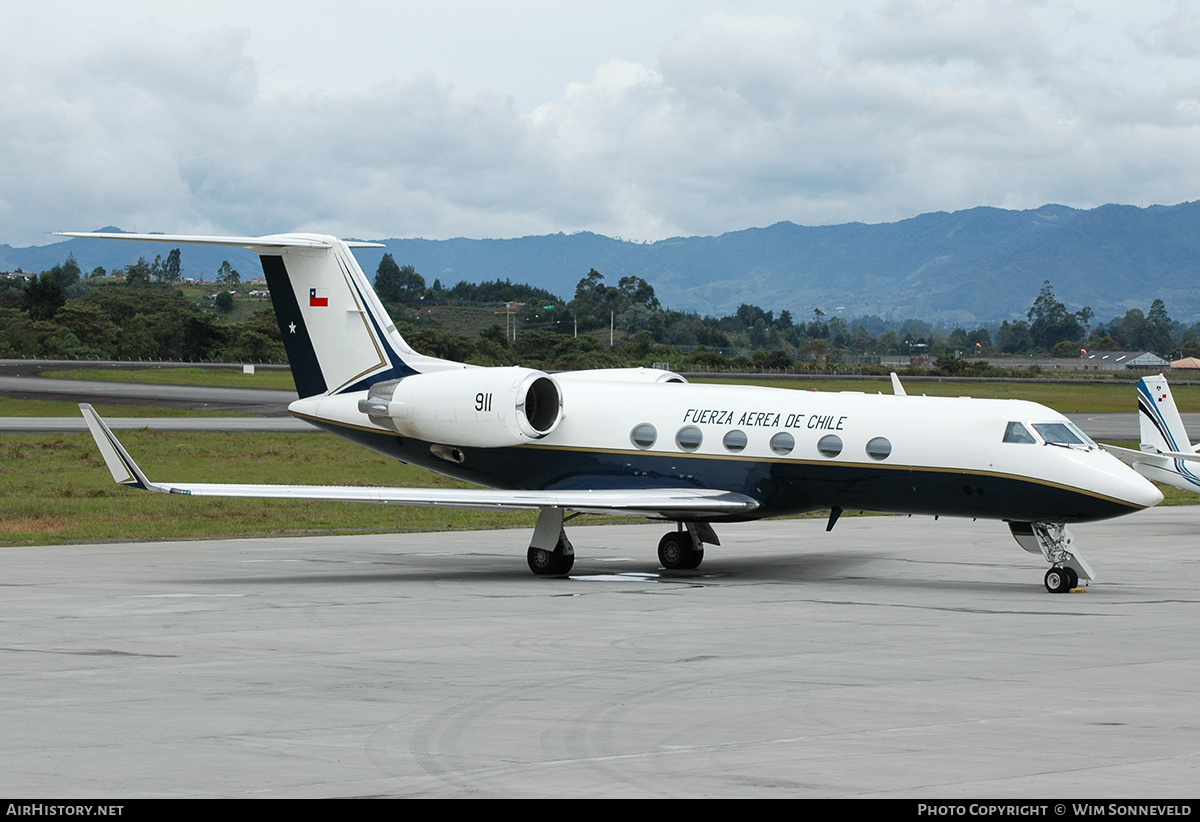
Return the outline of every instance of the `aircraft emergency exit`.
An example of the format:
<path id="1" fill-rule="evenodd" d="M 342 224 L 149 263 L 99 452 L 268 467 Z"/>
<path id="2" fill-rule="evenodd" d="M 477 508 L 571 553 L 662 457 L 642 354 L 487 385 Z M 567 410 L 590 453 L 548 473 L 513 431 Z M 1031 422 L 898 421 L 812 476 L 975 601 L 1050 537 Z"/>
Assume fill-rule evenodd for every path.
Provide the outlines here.
<path id="1" fill-rule="evenodd" d="M 705 545 L 720 545 L 713 524 L 828 509 L 828 532 L 846 510 L 984 518 L 1005 521 L 1019 544 L 1052 564 L 1044 583 L 1051 592 L 1065 592 L 1095 576 L 1075 546 L 1066 524 L 1114 517 L 1155 505 L 1163 498 L 1154 486 L 1100 448 L 1061 414 L 1033 402 L 909 396 L 900 388 L 890 395 L 692 384 L 670 371 L 635 368 L 549 374 L 524 367 L 477 367 L 422 355 L 411 348 L 397 331 L 350 250 L 372 245 L 312 234 L 235 237 L 68 233 L 63 236 L 239 246 L 259 253 L 300 398 L 288 408 L 294 416 L 388 456 L 486 487 L 466 490 L 151 482 L 89 405 L 80 406 L 115 481 L 133 487 L 170 494 L 364 501 L 389 504 L 539 510 L 526 560 L 535 574 L 565 575 L 574 563 L 574 551 L 563 527 L 565 513 L 629 513 L 676 523 L 658 544 L 658 558 L 666 569 L 695 569 L 703 559 Z"/>

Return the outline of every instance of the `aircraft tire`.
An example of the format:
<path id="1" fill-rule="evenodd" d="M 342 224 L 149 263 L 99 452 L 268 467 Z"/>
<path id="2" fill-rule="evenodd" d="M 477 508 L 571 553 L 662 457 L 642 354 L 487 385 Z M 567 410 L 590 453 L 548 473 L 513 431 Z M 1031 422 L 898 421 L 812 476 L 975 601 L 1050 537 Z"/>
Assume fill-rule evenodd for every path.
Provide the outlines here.
<path id="1" fill-rule="evenodd" d="M 1070 591 L 1073 586 L 1071 578 L 1073 576 L 1069 568 L 1053 567 L 1046 573 L 1044 581 L 1047 591 L 1054 594 L 1066 593 Z"/>
<path id="2" fill-rule="evenodd" d="M 664 535 L 660 541 L 658 548 L 658 557 L 662 566 L 670 570 L 689 570 L 698 567 L 703 559 L 704 554 L 703 550 L 697 550 L 692 546 L 690 537 L 686 532 L 672 531 Z"/>
<path id="3" fill-rule="evenodd" d="M 544 576 L 567 575 L 573 566 L 574 555 L 565 553 L 561 547 L 552 552 L 530 546 L 527 553 L 527 561 L 530 569 L 535 575 Z"/>

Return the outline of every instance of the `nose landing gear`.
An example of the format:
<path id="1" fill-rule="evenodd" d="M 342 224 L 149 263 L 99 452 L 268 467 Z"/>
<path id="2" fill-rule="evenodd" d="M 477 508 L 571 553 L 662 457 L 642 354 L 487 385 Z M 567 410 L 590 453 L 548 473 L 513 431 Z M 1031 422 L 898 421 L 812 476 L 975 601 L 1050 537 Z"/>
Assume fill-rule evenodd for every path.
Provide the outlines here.
<path id="1" fill-rule="evenodd" d="M 1073 538 L 1063 522 L 1009 522 L 1010 531 L 1020 546 L 1028 552 L 1041 555 L 1053 565 L 1044 578 L 1045 588 L 1051 593 L 1067 593 L 1078 587 L 1081 581 L 1085 584 L 1095 577 L 1089 564 L 1073 547 Z"/>

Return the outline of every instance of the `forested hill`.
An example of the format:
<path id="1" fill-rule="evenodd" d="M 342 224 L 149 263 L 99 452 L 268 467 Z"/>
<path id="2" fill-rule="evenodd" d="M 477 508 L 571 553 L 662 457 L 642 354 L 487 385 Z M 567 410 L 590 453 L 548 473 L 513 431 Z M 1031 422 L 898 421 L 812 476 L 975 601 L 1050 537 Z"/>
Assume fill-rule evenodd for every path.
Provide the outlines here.
<path id="1" fill-rule="evenodd" d="M 815 306 L 830 314 L 970 322 L 1022 317 L 1046 279 L 1072 311 L 1089 304 L 1098 317 L 1118 316 L 1161 297 L 1177 319 L 1200 320 L 1200 202 L 1164 207 L 1106 206 L 1086 211 L 1051 205 L 1025 212 L 982 207 L 954 213 L 933 213 L 894 223 L 804 227 L 787 222 L 710 237 L 674 238 L 647 244 L 628 243 L 589 233 L 498 240 L 386 240 L 394 259 L 414 265 L 427 281 L 510 279 L 546 288 L 569 299 L 578 280 L 594 267 L 611 283 L 632 274 L 651 282 L 664 307 L 722 315 L 747 302 L 807 318 Z M 365 264 L 381 255 L 361 257 Z"/>
<path id="2" fill-rule="evenodd" d="M 1200 320 L 1200 202 L 1142 208 L 1112 205 L 1084 211 L 1051 204 L 1028 212 L 986 208 L 926 214 L 894 223 L 805 227 L 786 222 L 709 237 L 674 238 L 641 245 L 585 232 L 500 240 L 450 240 L 392 239 L 384 241 L 398 264 L 412 264 L 428 283 L 509 279 L 535 285 L 570 300 L 577 282 L 594 267 L 613 285 L 623 276 L 637 275 L 651 283 L 665 307 L 716 315 L 729 314 L 745 302 L 806 318 L 816 307 L 829 314 L 969 323 L 1023 316 L 1046 279 L 1071 311 L 1089 305 L 1097 317 L 1113 317 L 1161 298 L 1177 320 Z M 118 267 L 145 253 L 151 259 L 162 247 L 114 249 L 118 244 L 72 241 L 47 247 L 16 250 L 0 245 L 0 268 L 46 269 L 72 251 L 85 272 L 95 266 Z M 258 268 L 233 250 L 212 249 L 212 261 L 198 256 L 199 249 L 184 250 L 184 275 L 209 277 L 225 257 L 244 271 Z M 384 250 L 357 252 L 365 270 L 373 274 Z"/>

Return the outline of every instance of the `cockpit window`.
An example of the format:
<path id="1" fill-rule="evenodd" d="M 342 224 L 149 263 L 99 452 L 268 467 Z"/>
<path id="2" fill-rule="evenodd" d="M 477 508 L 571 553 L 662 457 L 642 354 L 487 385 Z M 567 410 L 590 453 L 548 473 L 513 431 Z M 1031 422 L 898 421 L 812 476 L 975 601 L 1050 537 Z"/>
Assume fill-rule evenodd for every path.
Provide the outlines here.
<path id="1" fill-rule="evenodd" d="M 1006 443 L 1017 443 L 1036 444 L 1036 440 L 1033 436 L 1023 424 L 1017 421 L 1013 421 L 1008 423 L 1003 441 Z"/>
<path id="2" fill-rule="evenodd" d="M 1086 445 L 1085 436 L 1072 425 L 1065 423 L 1034 423 L 1033 427 L 1048 444 L 1065 445 Z"/>
<path id="3" fill-rule="evenodd" d="M 1088 445 L 1092 447 L 1099 448 L 1099 445 L 1083 431 L 1073 423 L 1068 423 L 1070 429 Z"/>

